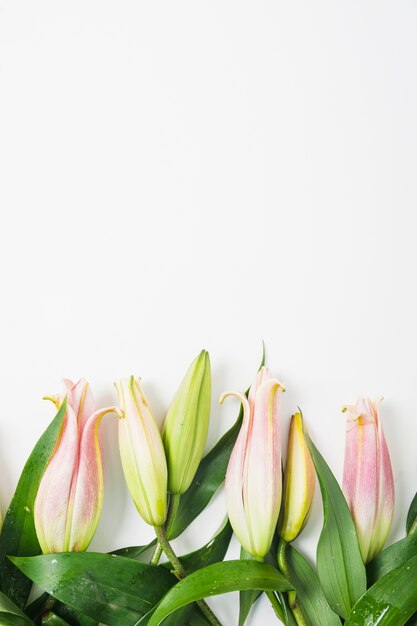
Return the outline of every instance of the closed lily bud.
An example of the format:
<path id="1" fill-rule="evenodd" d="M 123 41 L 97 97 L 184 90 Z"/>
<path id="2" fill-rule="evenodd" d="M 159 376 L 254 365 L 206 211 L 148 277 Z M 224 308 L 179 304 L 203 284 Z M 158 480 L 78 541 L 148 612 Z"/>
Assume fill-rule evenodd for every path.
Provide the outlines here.
<path id="1" fill-rule="evenodd" d="M 289 433 L 286 465 L 284 477 L 283 498 L 283 515 L 279 536 L 287 542 L 293 541 L 299 534 L 308 520 L 314 493 L 315 483 L 315 472 L 313 463 L 305 441 L 303 429 L 303 416 L 299 411 L 292 416 Z"/>
<path id="2" fill-rule="evenodd" d="M 235 396 L 240 399 L 244 409 L 243 422 L 229 461 L 225 481 L 226 499 L 229 518 L 234 531 L 244 549 L 256 558 L 264 558 L 269 551 L 275 531 L 280 510 L 282 486 L 281 469 L 281 443 L 279 417 L 279 402 L 283 385 L 276 379 L 271 377 L 267 368 L 262 367 L 249 393 L 249 397 L 237 392 L 227 392 L 221 396 L 220 403 L 228 396 Z"/>
<path id="3" fill-rule="evenodd" d="M 122 464 L 127 486 L 138 512 L 147 523 L 153 526 L 162 526 L 166 520 L 167 512 L 167 465 L 161 435 L 148 403 L 139 384 L 139 380 L 132 376 L 116 383 L 122 415 L 119 421 L 119 445 Z"/>
<path id="4" fill-rule="evenodd" d="M 379 401 L 374 402 L 367 398 L 359 398 L 355 405 L 345 407 L 344 411 L 348 413 L 346 429 L 346 440 L 343 485 L 343 490 L 356 527 L 361 552 L 364 562 L 368 562 L 382 550 L 388 535 L 391 525 L 394 507 L 394 484 L 390 457 L 379 416 Z"/>
<path id="5" fill-rule="evenodd" d="M 209 353 L 203 349 L 190 366 L 168 410 L 163 431 L 163 440 L 167 457 L 168 469 L 168 489 L 173 494 L 183 494 L 191 484 L 203 455 L 206 442 L 209 424 L 211 397 L 211 375 Z"/>
<path id="6" fill-rule="evenodd" d="M 53 452 L 40 483 L 34 506 L 34 519 L 37 536 L 43 553 L 85 550 L 91 541 L 97 527 L 101 513 L 103 497 L 103 476 L 99 434 L 99 424 L 103 416 L 110 412 L 117 411 L 117 407 L 110 407 L 95 411 L 91 389 L 84 379 L 75 384 L 65 379 L 66 395 L 51 398 L 59 409 L 65 400 L 66 408 L 61 429 Z"/>

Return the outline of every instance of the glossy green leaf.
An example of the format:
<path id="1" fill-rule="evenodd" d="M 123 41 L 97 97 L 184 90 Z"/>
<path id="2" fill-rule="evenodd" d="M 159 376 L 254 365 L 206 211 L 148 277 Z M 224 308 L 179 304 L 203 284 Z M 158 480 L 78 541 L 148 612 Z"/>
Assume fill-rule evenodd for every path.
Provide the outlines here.
<path id="1" fill-rule="evenodd" d="M 163 619 L 179 608 L 197 600 L 212 596 L 242 589 L 251 589 L 285 591 L 291 589 L 290 583 L 271 565 L 254 561 L 245 561 L 235 560 L 214 564 L 196 571 L 177 583 L 162 599 L 148 623 L 151 626 L 156 626 L 161 623 Z"/>
<path id="2" fill-rule="evenodd" d="M 156 538 L 149 543 L 145 545 L 138 546 L 134 546 L 122 548 L 113 551 L 110 553 L 118 556 L 122 556 L 135 559 L 142 557 L 146 552 L 154 547 L 157 543 Z"/>
<path id="3" fill-rule="evenodd" d="M 344 626 L 403 626 L 407 621 L 417 610 L 417 556 L 414 556 L 398 568 L 390 572 L 378 580 L 356 603 L 346 621 Z"/>
<path id="4" fill-rule="evenodd" d="M 290 573 L 290 579 L 296 591 L 298 601 L 301 607 L 304 616 L 310 626 L 341 626 L 341 620 L 332 610 L 327 601 L 315 571 L 302 555 L 291 545 L 287 545 L 286 550 L 286 558 Z"/>
<path id="5" fill-rule="evenodd" d="M 352 607 L 358 599 L 366 590 L 366 576 L 365 567 L 361 557 L 356 531 L 349 509 L 343 494 L 337 482 L 330 469 L 310 438 L 307 432 L 305 432 L 306 441 L 318 476 L 322 496 L 324 515 L 324 521 L 317 549 L 317 566 L 320 582 L 328 602 L 333 611 L 345 619 Z"/>
<path id="6" fill-rule="evenodd" d="M 374 584 L 377 580 L 391 571 L 403 565 L 404 563 L 417 554 L 417 534 L 412 534 L 387 547 L 374 558 L 367 566 L 368 586 Z"/>
<path id="7" fill-rule="evenodd" d="M 21 608 L 25 607 L 32 585 L 31 581 L 7 559 L 7 555 L 20 556 L 29 556 L 36 555 L 41 553 L 35 530 L 33 512 L 35 499 L 39 484 L 55 445 L 65 412 L 65 400 L 54 419 L 38 441 L 27 461 L 20 478 L 13 498 L 4 520 L 3 528 L 0 537 L 0 589 Z"/>
<path id="8" fill-rule="evenodd" d="M 258 590 L 248 589 L 250 590 L 241 590 L 239 594 L 239 617 L 238 626 L 242 626 L 244 625 L 252 607 L 258 598 L 262 595 L 262 591 Z M 240 560 L 253 560 L 253 557 L 241 547 L 240 556 Z"/>
<path id="9" fill-rule="evenodd" d="M 55 599 L 53 610 L 54 614 L 68 622 L 72 626 L 98 626 L 98 622 L 90 617 L 89 617 L 77 610 L 62 603 Z M 35 620 L 43 613 L 45 604 L 50 596 L 49 594 L 45 592 L 25 608 L 25 612 L 31 619 Z"/>
<path id="10" fill-rule="evenodd" d="M 13 562 L 38 585 L 60 601 L 109 626 L 128 626 L 134 624 L 155 605 L 174 583 L 175 579 L 165 568 L 148 565 L 133 559 L 113 555 L 85 552 L 87 553 L 65 553 L 31 557 L 12 558 Z"/>
<path id="11" fill-rule="evenodd" d="M 206 566 L 223 560 L 228 549 L 233 532 L 230 523 L 227 518 L 221 528 L 211 540 L 201 548 L 191 553 L 180 557 L 181 562 L 186 570 L 187 574 L 191 573 Z"/>
<path id="12" fill-rule="evenodd" d="M 406 523 L 406 531 L 407 535 L 417 533 L 417 493 L 416 493 L 411 503 L 408 513 Z"/>
<path id="13" fill-rule="evenodd" d="M 3 626 L 33 626 L 33 622 L 6 596 L 0 592 L 0 624 Z"/>

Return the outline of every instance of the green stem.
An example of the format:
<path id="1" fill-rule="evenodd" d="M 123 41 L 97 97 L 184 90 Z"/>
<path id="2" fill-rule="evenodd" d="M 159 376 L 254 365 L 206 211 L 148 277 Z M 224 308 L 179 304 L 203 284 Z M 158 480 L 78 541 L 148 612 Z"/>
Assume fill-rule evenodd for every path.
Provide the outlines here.
<path id="1" fill-rule="evenodd" d="M 284 615 L 280 604 L 278 600 L 278 599 L 273 591 L 265 591 L 266 594 L 271 603 L 273 609 L 279 619 L 284 623 L 285 623 Z"/>
<path id="2" fill-rule="evenodd" d="M 181 496 L 180 494 L 171 494 L 170 497 L 166 523 L 165 524 L 166 534 L 169 538 L 169 532 L 176 514 L 179 507 L 180 500 Z M 154 565 L 158 565 L 160 559 L 163 552 L 163 548 L 158 542 L 151 556 L 150 564 Z"/>
<path id="3" fill-rule="evenodd" d="M 290 591 L 288 594 L 288 600 L 290 608 L 293 614 L 298 626 L 309 626 L 303 614 L 296 595 L 296 591 Z M 280 538 L 278 546 L 277 557 L 278 565 L 280 570 L 289 581 L 290 579 L 290 573 L 286 553 L 287 542 L 281 538 Z"/>
<path id="4" fill-rule="evenodd" d="M 174 569 L 173 570 L 174 575 L 180 580 L 186 577 L 186 571 L 168 541 L 165 528 L 163 527 L 154 527 L 154 528 L 158 541 L 167 557 Z M 197 604 L 208 620 L 213 626 L 222 626 L 220 622 L 204 600 L 199 600 Z"/>

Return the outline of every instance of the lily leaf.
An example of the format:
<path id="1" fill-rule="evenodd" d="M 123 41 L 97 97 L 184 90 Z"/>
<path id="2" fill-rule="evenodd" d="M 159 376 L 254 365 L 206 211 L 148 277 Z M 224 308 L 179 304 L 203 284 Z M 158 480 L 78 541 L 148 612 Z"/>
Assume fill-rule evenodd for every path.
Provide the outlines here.
<path id="1" fill-rule="evenodd" d="M 32 621 L 6 596 L 0 592 L 0 624 L 3 626 L 34 626 Z"/>
<path id="2" fill-rule="evenodd" d="M 12 501 L 5 517 L 0 539 L 0 590 L 15 602 L 22 610 L 25 606 L 32 587 L 31 581 L 7 559 L 7 555 L 18 556 L 22 555 L 29 556 L 40 554 L 41 550 L 37 538 L 34 523 L 34 503 L 40 482 L 54 448 L 59 433 L 66 408 L 65 399 L 54 419 L 38 441 L 27 461 L 20 478 Z"/>
<path id="3" fill-rule="evenodd" d="M 416 493 L 411 503 L 408 513 L 406 523 L 406 529 L 407 535 L 417 533 L 417 493 Z"/>
<path id="4" fill-rule="evenodd" d="M 286 546 L 286 557 L 290 573 L 290 579 L 295 588 L 298 602 L 300 603 L 303 614 L 310 626 L 341 626 L 341 620 L 332 610 L 328 604 L 316 573 L 307 561 L 291 544 Z"/>
<path id="5" fill-rule="evenodd" d="M 251 589 L 281 591 L 286 591 L 292 588 L 290 583 L 271 565 L 254 561 L 233 560 L 214 564 L 196 571 L 177 583 L 162 599 L 148 622 L 148 626 L 156 626 L 175 610 L 192 602 L 211 596 L 225 593 L 242 589 Z"/>
<path id="6" fill-rule="evenodd" d="M 119 556 L 124 556 L 124 557 L 136 559 L 140 557 L 145 553 L 156 545 L 157 541 L 156 538 L 149 543 L 145 545 L 138 546 L 134 546 L 122 548 L 113 551 L 110 553 Z"/>
<path id="7" fill-rule="evenodd" d="M 393 570 L 403 565 L 404 563 L 417 554 L 417 534 L 412 534 L 385 548 L 373 560 L 368 563 L 367 567 L 368 585 L 374 584 L 377 580 Z"/>
<path id="8" fill-rule="evenodd" d="M 317 549 L 317 566 L 320 582 L 328 602 L 333 611 L 345 619 L 355 603 L 366 590 L 366 572 L 360 551 L 355 527 L 347 504 L 343 494 L 335 478 L 326 462 L 315 446 L 307 432 L 305 432 L 306 441 L 315 467 L 319 482 L 323 501 L 324 521 Z"/>
<path id="9" fill-rule="evenodd" d="M 241 590 L 239 594 L 239 619 L 238 626 L 243 626 L 245 623 L 248 616 L 253 605 L 262 593 L 262 591 L 250 589 L 251 590 Z M 252 560 L 253 558 L 251 554 L 246 551 L 241 546 L 240 557 L 241 560 Z"/>
<path id="10" fill-rule="evenodd" d="M 112 555 L 86 552 L 78 553 L 73 552 L 30 557 L 11 557 L 12 562 L 37 584 L 55 598 L 92 618 L 109 626 L 132 626 L 155 605 L 177 580 L 165 568 L 146 564 L 133 559 Z"/>
<path id="11" fill-rule="evenodd" d="M 403 626 L 407 621 L 417 610 L 417 556 L 414 556 L 398 568 L 391 571 L 377 581 L 358 601 L 353 608 L 346 621 L 344 626 L 362 626 L 366 625 L 391 626 Z"/>

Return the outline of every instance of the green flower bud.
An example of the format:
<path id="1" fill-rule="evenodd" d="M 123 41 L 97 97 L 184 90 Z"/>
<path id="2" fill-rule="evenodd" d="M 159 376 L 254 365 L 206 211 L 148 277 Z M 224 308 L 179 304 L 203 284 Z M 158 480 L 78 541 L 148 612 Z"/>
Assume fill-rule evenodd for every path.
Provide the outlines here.
<path id="1" fill-rule="evenodd" d="M 191 484 L 203 455 L 207 437 L 210 413 L 211 393 L 211 376 L 209 354 L 204 349 L 193 362 L 187 372 L 168 410 L 164 426 L 163 437 L 168 467 L 168 490 L 174 494 L 183 494 Z"/>

